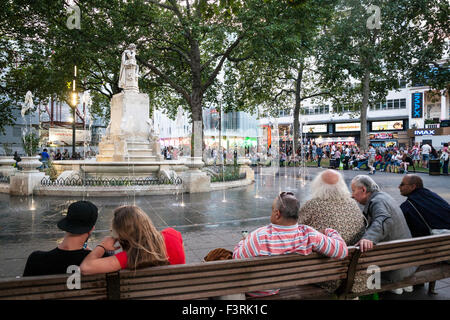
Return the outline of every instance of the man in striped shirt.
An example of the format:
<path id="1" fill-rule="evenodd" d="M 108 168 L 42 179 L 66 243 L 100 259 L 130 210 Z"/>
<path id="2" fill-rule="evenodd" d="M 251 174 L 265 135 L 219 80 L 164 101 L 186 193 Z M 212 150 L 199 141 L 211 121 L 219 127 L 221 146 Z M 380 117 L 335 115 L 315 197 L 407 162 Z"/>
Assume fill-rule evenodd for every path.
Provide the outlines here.
<path id="1" fill-rule="evenodd" d="M 304 255 L 308 255 L 313 252 L 319 253 L 329 257 L 342 259 L 347 256 L 348 250 L 345 242 L 335 229 L 327 228 L 320 233 L 310 226 L 298 224 L 299 201 L 295 197 L 293 193 L 287 192 L 283 192 L 275 198 L 272 205 L 271 224 L 257 229 L 250 233 L 245 239 L 241 240 L 234 249 L 233 256 L 234 259 L 241 259 L 259 256 L 267 256 L 294 253 Z M 279 289 L 246 293 L 250 296 L 255 297 L 277 294 Z"/>

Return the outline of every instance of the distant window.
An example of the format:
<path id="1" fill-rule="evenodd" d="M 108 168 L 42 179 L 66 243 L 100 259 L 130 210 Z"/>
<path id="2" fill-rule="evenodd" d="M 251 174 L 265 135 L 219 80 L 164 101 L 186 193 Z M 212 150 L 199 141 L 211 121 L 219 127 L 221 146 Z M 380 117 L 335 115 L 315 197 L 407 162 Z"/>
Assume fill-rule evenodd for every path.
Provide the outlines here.
<path id="1" fill-rule="evenodd" d="M 22 134 L 21 128 L 19 127 L 13 127 L 13 136 L 16 137 L 20 137 Z"/>
<path id="2" fill-rule="evenodd" d="M 393 100 L 388 100 L 387 103 L 388 109 L 393 109 Z"/>
<path id="3" fill-rule="evenodd" d="M 394 102 L 394 109 L 399 109 L 400 108 L 400 104 L 399 99 L 395 99 Z"/>

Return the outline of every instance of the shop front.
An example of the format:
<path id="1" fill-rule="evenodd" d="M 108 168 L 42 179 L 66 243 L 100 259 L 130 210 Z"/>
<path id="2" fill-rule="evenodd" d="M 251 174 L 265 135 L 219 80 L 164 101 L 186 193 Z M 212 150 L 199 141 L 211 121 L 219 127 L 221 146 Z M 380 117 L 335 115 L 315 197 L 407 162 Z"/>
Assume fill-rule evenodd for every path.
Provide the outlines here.
<path id="1" fill-rule="evenodd" d="M 384 132 L 380 133 L 370 133 L 369 136 L 369 140 L 371 144 L 375 147 L 381 147 L 381 146 L 389 148 L 390 147 L 396 147 L 398 144 L 398 133 L 387 132 Z"/>
<path id="2" fill-rule="evenodd" d="M 443 127 L 430 129 L 425 128 L 413 129 L 408 130 L 408 136 L 411 141 L 411 145 L 424 143 L 428 143 L 438 150 L 439 150 L 443 147 L 445 143 L 450 143 L 450 127 Z"/>
<path id="3" fill-rule="evenodd" d="M 374 121 L 369 121 L 369 140 L 375 147 L 379 146 L 388 147 L 405 146 L 408 144 L 408 140 L 406 136 L 407 119 L 398 119 L 396 120 Z"/>

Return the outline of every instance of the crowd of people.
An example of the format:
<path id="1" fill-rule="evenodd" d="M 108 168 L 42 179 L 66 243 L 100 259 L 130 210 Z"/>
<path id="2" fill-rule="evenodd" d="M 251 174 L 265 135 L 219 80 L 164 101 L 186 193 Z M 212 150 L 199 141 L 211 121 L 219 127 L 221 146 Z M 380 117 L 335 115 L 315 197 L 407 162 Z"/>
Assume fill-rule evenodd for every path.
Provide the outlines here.
<path id="1" fill-rule="evenodd" d="M 416 144 L 412 147 L 404 147 L 389 146 L 391 147 L 369 145 L 368 150 L 362 150 L 356 145 L 336 143 L 322 145 L 314 142 L 303 145 L 303 154 L 307 162 L 316 162 L 319 168 L 323 159 L 330 159 L 330 166 L 339 169 L 345 170 L 354 169 L 352 170 L 368 169 L 370 174 L 374 174 L 378 170 L 381 172 L 386 171 L 406 174 L 411 168 L 415 173 L 416 167 L 429 168 L 429 160 L 439 160 L 443 175 L 448 175 L 449 157 L 450 152 L 448 148 L 448 143 L 445 143 L 441 149 L 437 151 L 434 147 L 426 143 Z M 291 147 L 280 146 L 280 166 L 288 165 L 292 162 L 298 162 L 302 152 L 300 146 L 294 155 Z"/>
<path id="2" fill-rule="evenodd" d="M 292 192 L 282 192 L 273 199 L 269 224 L 244 235 L 232 252 L 222 248 L 214 249 L 205 257 L 205 261 L 229 259 L 242 259 L 252 257 L 294 253 L 308 255 L 313 252 L 337 259 L 346 258 L 349 245 L 358 246 L 362 252 L 370 250 L 379 242 L 403 239 L 431 234 L 431 229 L 450 229 L 450 205 L 437 194 L 425 188 L 420 177 L 412 174 L 404 176 L 399 186 L 400 193 L 408 199 L 400 205 L 387 193 L 382 191 L 372 178 L 366 175 L 358 175 L 352 179 L 350 191 L 339 171 L 328 169 L 317 175 L 311 185 L 311 198 L 302 207 Z M 92 250 L 87 247 L 88 240 L 94 230 L 98 215 L 98 208 L 90 201 L 78 201 L 69 205 L 67 214 L 56 226 L 66 232 L 63 241 L 52 251 L 35 251 L 28 257 L 23 275 L 30 276 L 66 273 L 67 268 L 73 265 L 80 266 L 81 273 L 86 275 L 104 273 L 127 269 L 133 270 L 145 267 L 174 264 L 184 264 L 186 260 L 182 234 L 173 228 L 158 231 L 147 214 L 137 206 L 120 206 L 114 210 L 111 226 L 111 235 L 107 236 Z M 382 272 L 381 279 L 386 283 L 400 280 L 412 274 L 416 268 L 405 268 L 398 270 Z M 352 291 L 361 292 L 367 289 L 366 274 L 356 278 Z M 246 293 L 257 297 L 276 294 L 278 289 Z M 327 282 L 320 285 L 332 292 L 338 288 L 340 282 Z M 413 290 L 412 286 L 395 289 L 396 294 Z M 363 206 L 362 212 L 358 204 Z"/>

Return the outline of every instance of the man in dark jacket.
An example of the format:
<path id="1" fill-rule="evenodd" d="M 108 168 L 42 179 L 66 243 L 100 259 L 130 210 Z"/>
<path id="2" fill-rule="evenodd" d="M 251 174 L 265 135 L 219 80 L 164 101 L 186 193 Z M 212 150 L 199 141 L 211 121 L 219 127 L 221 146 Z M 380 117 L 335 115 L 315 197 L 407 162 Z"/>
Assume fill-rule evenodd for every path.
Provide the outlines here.
<path id="1" fill-rule="evenodd" d="M 407 200 L 401 204 L 401 208 L 413 237 L 418 237 L 430 235 L 430 229 L 450 229 L 450 206 L 448 202 L 435 193 L 423 187 L 423 181 L 419 176 L 412 174 L 408 174 L 403 178 L 399 187 L 401 195 L 406 196 Z"/>

